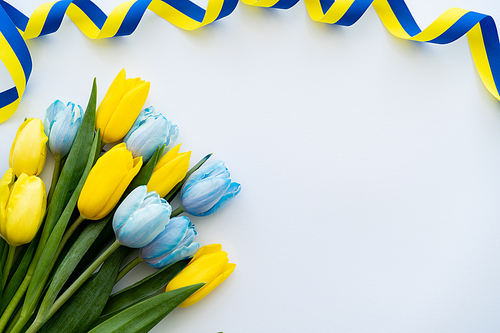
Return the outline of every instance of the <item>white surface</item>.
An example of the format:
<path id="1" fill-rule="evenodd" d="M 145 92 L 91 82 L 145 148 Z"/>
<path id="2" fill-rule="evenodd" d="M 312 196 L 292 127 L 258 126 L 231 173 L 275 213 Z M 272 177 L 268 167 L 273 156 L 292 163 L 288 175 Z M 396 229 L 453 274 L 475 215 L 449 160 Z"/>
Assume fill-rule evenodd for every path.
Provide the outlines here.
<path id="1" fill-rule="evenodd" d="M 287 11 L 252 8 L 240 3 L 232 15 L 196 32 L 178 30 L 149 11 L 131 37 L 91 42 L 66 18 L 58 33 L 29 42 L 35 68 L 21 106 L 12 118 L 0 126 L 0 172 L 8 168 L 8 153 L 17 128 L 25 117 L 43 117 L 45 108 L 55 99 L 86 104 L 92 78 L 97 75 L 100 99 L 120 68 L 126 68 L 129 77 L 140 76 L 152 82 L 148 104 L 166 113 L 167 117 L 179 126 L 184 150 L 193 150 L 192 164 L 209 152 L 214 152 L 214 158 L 225 160 L 234 180 L 242 183 L 242 191 L 226 209 L 208 218 L 194 218 L 200 244 L 221 243 L 237 267 L 232 276 L 204 300 L 191 308 L 175 310 L 151 332 L 253 332 L 498 332 L 500 328 L 500 205 L 500 105 L 484 88 L 475 69 L 465 37 L 445 46 L 418 44 L 395 39 L 386 31 L 372 7 L 353 27 L 334 27 L 312 22 L 302 2 Z M 500 2 L 485 0 L 406 1 L 420 26 L 425 27 L 449 7 L 459 7 L 490 14 L 500 23 Z M 28 15 L 42 1 L 11 1 Z M 97 1 L 107 14 L 121 1 Z M 133 271 L 129 282 L 151 271 L 145 265 Z M 49 182 L 53 163 L 50 159 L 41 177 Z"/>

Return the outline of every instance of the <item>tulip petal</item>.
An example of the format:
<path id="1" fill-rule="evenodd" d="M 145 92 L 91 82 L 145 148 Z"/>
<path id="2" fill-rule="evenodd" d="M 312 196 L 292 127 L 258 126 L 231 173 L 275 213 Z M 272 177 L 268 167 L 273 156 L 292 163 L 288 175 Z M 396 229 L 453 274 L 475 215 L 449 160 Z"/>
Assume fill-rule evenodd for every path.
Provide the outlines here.
<path id="1" fill-rule="evenodd" d="M 182 192 L 185 192 L 187 190 L 197 182 L 205 178 L 210 175 L 213 171 L 222 167 L 225 168 L 224 162 L 222 160 L 218 160 L 208 164 L 204 164 L 187 179 L 182 188 Z"/>
<path id="2" fill-rule="evenodd" d="M 5 235 L 5 220 L 6 208 L 9 198 L 11 189 L 14 183 L 15 177 L 12 169 L 10 167 L 5 173 L 0 180 L 0 234 Z"/>
<path id="3" fill-rule="evenodd" d="M 141 158 L 133 159 L 131 154 L 126 148 L 125 144 L 119 144 L 100 157 L 90 172 L 80 194 L 78 202 L 78 207 L 82 216 L 88 219 L 96 220 L 105 216 L 111 211 L 118 201 L 128 185 L 138 172 L 143 163 Z"/>
<path id="4" fill-rule="evenodd" d="M 210 177 L 229 178 L 230 176 L 230 174 L 228 170 L 225 166 L 226 165 L 220 165 L 216 167 L 218 168 L 211 169 L 213 170 L 203 178 L 207 178 Z"/>
<path id="5" fill-rule="evenodd" d="M 5 240 L 7 240 L 9 231 L 7 227 L 7 219 L 8 221 L 7 215 L 11 215 L 11 218 L 18 219 L 22 212 L 21 210 L 13 210 L 13 207 L 16 207 L 16 204 L 10 206 L 9 210 L 9 203 L 16 196 L 19 191 L 19 187 L 30 177 L 28 175 L 23 173 L 19 178 L 15 181 L 10 190 L 9 197 L 5 207 L 5 218 L 3 222 L 0 230 Z"/>
<path id="6" fill-rule="evenodd" d="M 197 216 L 209 210 L 219 201 L 231 184 L 231 180 L 226 178 L 223 179 L 219 178 L 207 178 L 199 181 L 182 193 L 181 199 L 181 203 L 184 210 L 193 215 Z"/>
<path id="7" fill-rule="evenodd" d="M 192 224 L 188 218 L 183 216 L 181 217 L 176 217 L 171 219 L 169 223 L 159 235 L 149 244 L 141 249 L 140 254 L 141 258 L 146 260 L 167 255 L 170 252 L 175 249 L 185 236 L 188 229 Z"/>
<path id="8" fill-rule="evenodd" d="M 54 156 L 59 156 L 59 157 L 67 155 L 73 143 L 81 123 L 82 111 L 81 107 L 71 102 L 69 102 L 67 106 L 59 111 L 59 112 L 55 117 L 50 130 L 49 141 L 49 149 Z"/>
<path id="9" fill-rule="evenodd" d="M 68 154 L 75 140 L 79 130 L 82 122 L 82 118 L 84 113 L 81 107 L 82 106 L 77 105 L 78 109 L 77 108 L 78 111 L 74 113 L 73 117 L 73 121 L 70 130 L 67 135 L 67 140 L 65 143 L 64 150 L 62 150 L 61 155 L 64 156 Z"/>
<path id="10" fill-rule="evenodd" d="M 100 128 L 101 130 L 101 137 L 102 137 L 111 117 L 123 95 L 125 92 L 125 82 L 126 76 L 125 69 L 122 69 L 115 78 L 109 88 L 106 94 L 100 104 L 97 110 L 96 121 L 96 130 Z"/>
<path id="11" fill-rule="evenodd" d="M 225 206 L 226 206 L 230 199 L 231 199 L 237 195 L 241 190 L 241 186 L 239 183 L 233 182 L 231 184 L 219 201 L 209 210 L 196 216 L 205 216 L 210 215 L 216 212 Z"/>
<path id="12" fill-rule="evenodd" d="M 180 260 L 185 259 L 192 256 L 196 253 L 199 248 L 199 242 L 194 242 L 188 246 L 184 246 L 177 248 L 171 252 L 166 255 L 159 258 L 155 258 L 150 260 L 144 260 L 148 265 L 156 269 L 161 269 L 171 264 Z"/>
<path id="13" fill-rule="evenodd" d="M 143 185 L 136 188 L 125 198 L 117 209 L 113 217 L 112 226 L 115 231 L 121 227 L 132 215 L 137 209 L 141 206 L 142 202 L 146 196 L 147 190 L 146 186 Z"/>
<path id="14" fill-rule="evenodd" d="M 90 172 L 82 189 L 79 199 L 78 206 L 82 215 L 88 219 L 98 215 L 103 209 L 116 187 L 127 174 L 130 168 L 131 154 L 128 157 L 126 150 L 120 149 L 112 149 L 99 158 Z M 81 205 L 84 201 L 85 205 Z"/>
<path id="15" fill-rule="evenodd" d="M 159 197 L 159 195 L 155 192 L 150 190 L 144 199 L 139 209 L 143 208 L 149 205 L 158 204 L 163 204 L 168 203 L 164 199 Z"/>
<path id="16" fill-rule="evenodd" d="M 178 152 L 179 154 L 181 144 L 178 144 L 170 150 L 162 157 L 160 159 L 156 165 L 154 169 L 154 171 L 158 170 L 159 169 L 170 162 L 171 161 L 178 156 Z"/>
<path id="17" fill-rule="evenodd" d="M 195 293 L 183 302 L 180 306 L 184 307 L 189 306 L 194 304 L 203 298 L 227 278 L 234 270 L 236 265 L 228 262 L 227 253 L 221 250 L 222 248 L 220 244 L 212 244 L 200 248 L 186 268 L 182 271 L 166 286 L 165 291 L 169 291 L 197 283 L 206 282 L 205 286 L 200 289 Z"/>
<path id="18" fill-rule="evenodd" d="M 42 180 L 35 176 L 27 176 L 23 173 L 12 189 L 6 209 L 5 230 L 4 237 L 12 246 L 17 246 L 31 242 L 40 227 L 46 208 L 46 189 Z"/>
<path id="19" fill-rule="evenodd" d="M 141 78 L 130 78 L 125 80 L 125 94 L 129 93 L 131 91 L 136 87 L 145 82 L 146 81 L 139 79 Z"/>
<path id="20" fill-rule="evenodd" d="M 141 110 L 134 123 L 129 131 L 124 138 L 123 140 L 125 143 L 128 139 L 137 128 L 143 123 L 144 123 L 146 116 L 146 112 L 148 112 L 148 110 L 153 108 L 152 105 L 151 107 Z"/>
<path id="21" fill-rule="evenodd" d="M 77 105 L 77 110 L 74 114 L 73 119 L 71 130 L 69 135 L 72 139 L 73 137 L 72 141 L 71 146 L 75 139 L 81 124 L 83 115 L 84 115 L 84 112 L 80 105 Z"/>
<path id="22" fill-rule="evenodd" d="M 169 139 L 169 130 L 172 124 L 160 113 L 154 112 L 152 107 L 147 109 L 144 117 L 139 123 L 138 128 L 133 127 L 137 125 L 137 121 L 124 139 L 128 148 L 135 157 L 142 156 L 145 162 L 149 160 L 154 153 L 157 147 L 165 144 Z"/>
<path id="23" fill-rule="evenodd" d="M 97 220 L 102 218 L 109 214 L 118 202 L 121 197 L 130 183 L 140 170 L 142 165 L 142 156 L 137 158 L 133 159 L 132 164 L 133 166 L 121 181 L 116 187 L 114 191 L 110 196 L 109 199 L 104 206 L 102 211 L 93 219 Z"/>
<path id="24" fill-rule="evenodd" d="M 177 245 L 177 247 L 186 247 L 193 242 L 197 234 L 196 229 L 195 231 L 194 226 L 190 221 L 189 226 L 185 233 L 183 238 L 181 240 Z"/>
<path id="25" fill-rule="evenodd" d="M 172 125 L 170 128 L 169 133 L 167 137 L 167 142 L 166 140 L 165 144 L 166 145 L 165 150 L 168 152 L 172 147 L 175 143 L 179 135 L 179 130 L 177 125 Z"/>
<path id="26" fill-rule="evenodd" d="M 145 246 L 151 242 L 165 227 L 169 222 L 171 211 L 170 205 L 152 205 L 134 212 L 133 218 L 123 225 L 117 230 L 115 231 L 118 241 L 123 245 L 133 248 L 140 248 Z"/>
<path id="27" fill-rule="evenodd" d="M 221 251 L 219 252 L 213 253 L 202 256 L 198 259 L 190 262 L 188 266 L 175 277 L 167 286 L 167 291 L 177 289 L 185 286 L 203 282 L 207 283 L 207 284 L 214 280 L 222 271 L 222 270 L 228 262 L 227 252 Z"/>
<path id="28" fill-rule="evenodd" d="M 156 257 L 160 257 L 172 251 L 183 238 L 187 227 L 183 225 L 177 224 L 171 227 L 172 221 L 171 219 L 169 223 L 165 228 L 155 239 L 154 241 L 149 244 L 147 248 L 145 246 L 141 251 L 141 256 L 145 259 L 150 259 Z"/>
<path id="29" fill-rule="evenodd" d="M 63 102 L 59 100 L 56 100 L 46 109 L 44 123 L 44 132 L 48 138 L 50 136 L 49 135 L 53 121 L 54 121 L 56 116 L 59 112 L 61 110 L 65 107 Z"/>
<path id="30" fill-rule="evenodd" d="M 191 221 L 186 216 L 172 218 L 169 223 L 161 233 L 150 243 L 140 250 L 140 256 L 143 261 L 153 268 L 160 269 L 174 262 L 194 255 L 199 250 L 199 243 L 193 243 L 194 239 L 197 234 Z"/>
<path id="31" fill-rule="evenodd" d="M 116 107 L 107 124 L 103 131 L 103 142 L 109 143 L 118 141 L 123 139 L 134 123 L 141 110 L 147 98 L 150 87 L 150 82 L 146 82 L 140 84 L 124 95 Z"/>
<path id="32" fill-rule="evenodd" d="M 42 170 L 45 163 L 47 149 L 46 144 L 48 137 L 44 134 L 43 124 L 40 119 L 30 118 L 19 127 L 13 144 L 10 151 L 9 162 L 10 167 L 13 168 L 14 172 L 18 177 L 23 173 L 30 175 L 38 175 Z"/>
<path id="33" fill-rule="evenodd" d="M 232 263 L 227 263 L 224 267 L 222 273 L 213 280 L 212 282 L 208 283 L 179 305 L 179 307 L 187 307 L 193 305 L 205 297 L 226 279 L 230 276 L 236 267 L 236 265 Z"/>
<path id="34" fill-rule="evenodd" d="M 211 245 L 206 245 L 200 248 L 198 251 L 194 256 L 191 261 L 192 262 L 196 260 L 202 256 L 213 253 L 220 252 L 222 251 L 222 245 L 220 244 L 209 244 Z"/>
<path id="35" fill-rule="evenodd" d="M 191 152 L 186 152 L 179 155 L 168 163 L 163 165 L 160 169 L 155 169 L 147 185 L 149 191 L 154 191 L 158 193 L 161 197 L 165 197 L 185 176 L 189 169 L 189 163 Z"/>

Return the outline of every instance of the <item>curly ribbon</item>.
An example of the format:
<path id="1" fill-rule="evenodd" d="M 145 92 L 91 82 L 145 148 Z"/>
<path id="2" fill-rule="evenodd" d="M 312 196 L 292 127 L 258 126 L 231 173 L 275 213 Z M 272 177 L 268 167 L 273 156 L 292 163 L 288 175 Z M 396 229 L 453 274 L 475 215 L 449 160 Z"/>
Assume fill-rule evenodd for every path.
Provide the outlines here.
<path id="1" fill-rule="evenodd" d="M 32 61 L 25 40 L 53 33 L 59 29 L 64 15 L 68 16 L 87 37 L 94 39 L 129 35 L 134 32 L 144 13 L 148 9 L 178 27 L 187 30 L 194 30 L 220 19 L 232 13 L 236 6 L 238 0 L 209 0 L 207 8 L 203 9 L 189 0 L 134 0 L 125 2 L 117 6 L 108 16 L 90 0 L 64 0 L 43 4 L 37 8 L 29 18 L 7 2 L 0 0 L 0 57 L 12 78 L 15 86 L 0 93 L 0 123 L 9 118 L 16 110 L 24 92 L 32 69 Z M 496 25 L 491 16 L 457 8 L 451 8 L 440 16 L 424 30 L 419 29 L 404 0 L 304 0 L 308 12 L 313 21 L 348 26 L 354 24 L 364 13 L 372 5 L 386 28 L 396 37 L 413 41 L 441 44 L 451 43 L 466 34 L 474 61 L 479 74 L 488 91 L 496 98 L 500 100 L 498 87 L 500 83 L 500 47 Z M 296 4 L 299 0 L 241 0 L 247 5 L 270 8 L 288 9 Z"/>

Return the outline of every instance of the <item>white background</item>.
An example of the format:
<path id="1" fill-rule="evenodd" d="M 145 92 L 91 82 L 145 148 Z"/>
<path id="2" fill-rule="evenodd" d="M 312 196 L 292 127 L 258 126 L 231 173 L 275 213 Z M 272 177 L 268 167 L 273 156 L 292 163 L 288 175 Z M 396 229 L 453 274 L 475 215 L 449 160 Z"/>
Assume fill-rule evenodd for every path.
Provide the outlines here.
<path id="1" fill-rule="evenodd" d="M 201 302 L 189 308 L 175 310 L 151 332 L 240 332 L 500 332 L 500 106 L 482 85 L 473 63 L 466 38 L 444 46 L 400 41 L 388 33 L 371 7 L 353 27 L 338 27 L 312 22 L 302 1 L 290 10 L 267 10 L 239 4 L 233 15 L 192 33 L 178 29 L 149 11 L 131 37 L 94 41 L 87 39 L 66 17 L 58 33 L 27 42 L 35 64 L 27 90 L 16 114 L 0 126 L 0 172 L 8 169 L 8 155 L 16 130 L 26 116 L 43 118 L 46 107 L 55 99 L 86 104 L 93 76 L 97 76 L 100 100 L 119 69 L 126 68 L 129 77 L 139 76 L 152 82 L 148 102 L 179 126 L 183 151 L 193 150 L 192 165 L 209 151 L 226 162 L 234 180 L 242 183 L 242 191 L 226 209 L 207 218 L 194 218 L 200 244 L 221 243 L 237 267 L 232 276 Z M 488 0 L 407 0 L 408 5 L 421 27 L 425 27 L 448 8 L 458 7 L 490 14 L 500 23 L 500 2 Z M 28 15 L 42 1 L 10 1 Z M 131 282 L 153 270 L 142 264 L 125 280 Z M 108 14 L 121 0 L 96 2 Z M 49 184 L 53 162 L 49 158 L 41 177 Z M 2 67 L 2 89 L 12 86 Z"/>

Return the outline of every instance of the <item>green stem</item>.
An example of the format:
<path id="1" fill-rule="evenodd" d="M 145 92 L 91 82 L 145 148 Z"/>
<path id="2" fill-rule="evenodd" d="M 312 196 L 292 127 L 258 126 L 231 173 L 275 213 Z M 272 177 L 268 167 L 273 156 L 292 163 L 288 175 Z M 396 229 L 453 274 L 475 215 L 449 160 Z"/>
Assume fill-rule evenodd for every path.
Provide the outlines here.
<path id="1" fill-rule="evenodd" d="M 8 251 L 9 244 L 2 238 L 0 238 L 1 243 L 0 248 L 2 252 L 1 251 L 0 267 L 3 268 L 7 259 Z"/>
<path id="2" fill-rule="evenodd" d="M 3 275 L 2 290 L 4 289 L 9 276 L 13 261 L 16 249 L 16 246 L 10 245 L 9 243 L 9 247 L 7 259 L 5 265 L 3 269 Z"/>
<path id="3" fill-rule="evenodd" d="M 185 211 L 182 206 L 179 206 L 178 208 L 174 210 L 171 214 L 171 217 L 175 217 L 181 214 Z"/>
<path id="4" fill-rule="evenodd" d="M 47 316 L 44 320 L 44 322 L 48 321 L 55 313 L 77 290 L 92 274 L 113 252 L 122 245 L 117 241 L 115 241 L 90 267 L 86 269 L 84 273 L 58 298 L 51 308 Z M 32 327 L 35 326 L 39 326 L 42 324 L 35 321 L 30 328 L 26 333 L 33 333 L 38 331 L 39 327 Z"/>
<path id="5" fill-rule="evenodd" d="M 8 333 L 10 333 L 14 327 L 17 323 L 21 315 L 21 311 L 17 311 L 17 312 L 10 323 L 5 332 Z"/>
<path id="6" fill-rule="evenodd" d="M 82 222 L 86 220 L 81 214 L 77 219 L 65 233 L 62 239 L 54 256 L 53 263 L 54 264 L 69 239 L 80 225 Z M 51 267 L 53 266 L 52 264 Z"/>
<path id="7" fill-rule="evenodd" d="M 142 262 L 142 259 L 140 257 L 140 255 L 139 255 L 135 258 L 128 264 L 119 272 L 115 283 L 116 283 L 122 279 L 127 273 L 140 263 Z"/>
<path id="8" fill-rule="evenodd" d="M 31 275 L 29 271 L 28 272 L 19 288 L 6 308 L 4 312 L 0 318 L 0 332 L 2 332 L 9 321 L 17 306 L 22 299 L 28 287 L 32 277 L 32 271 Z"/>
<path id="9" fill-rule="evenodd" d="M 56 155 L 55 159 L 55 163 L 53 173 L 50 190 L 49 191 L 47 201 L 48 205 L 51 201 L 57 182 L 58 181 L 61 170 L 62 162 L 62 158 Z"/>

